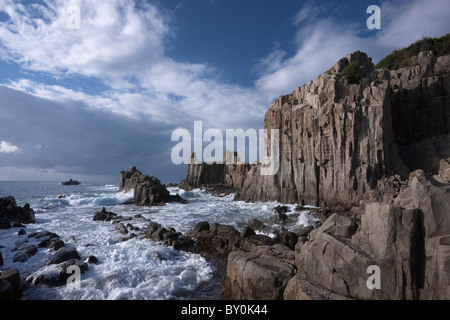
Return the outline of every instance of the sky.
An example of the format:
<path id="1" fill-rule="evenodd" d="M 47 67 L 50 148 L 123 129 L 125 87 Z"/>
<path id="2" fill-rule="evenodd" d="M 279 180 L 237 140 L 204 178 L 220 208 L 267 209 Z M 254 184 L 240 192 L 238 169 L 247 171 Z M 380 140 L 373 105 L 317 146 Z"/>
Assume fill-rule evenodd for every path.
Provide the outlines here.
<path id="1" fill-rule="evenodd" d="M 171 153 L 177 143 L 170 139 L 175 129 L 185 129 L 193 133 L 194 121 L 202 121 L 203 129 L 262 129 L 264 115 L 272 101 L 282 95 L 288 94 L 327 70 L 341 58 L 357 50 L 366 52 L 376 63 L 392 51 L 409 45 L 424 36 L 439 37 L 450 32 L 450 0 L 339 1 L 263 0 L 66 0 L 0 0 L 0 180 L 19 180 L 60 181 L 72 178 L 82 181 L 108 181 L 118 183 L 119 173 L 132 166 L 167 183 L 180 181 L 185 177 L 186 166 L 173 164 Z M 369 5 L 378 5 L 381 11 L 381 29 L 369 29 L 366 22 L 372 14 L 366 12 Z"/>

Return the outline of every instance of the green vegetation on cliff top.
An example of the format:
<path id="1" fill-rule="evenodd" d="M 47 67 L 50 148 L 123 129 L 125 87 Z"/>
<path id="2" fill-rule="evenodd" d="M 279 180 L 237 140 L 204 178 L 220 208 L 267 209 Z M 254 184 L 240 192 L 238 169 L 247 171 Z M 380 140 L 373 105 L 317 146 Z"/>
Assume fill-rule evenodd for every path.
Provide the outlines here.
<path id="1" fill-rule="evenodd" d="M 420 40 L 403 49 L 395 50 L 390 54 L 381 60 L 375 67 L 377 69 L 383 68 L 387 68 L 391 70 L 395 70 L 401 68 L 412 66 L 413 64 L 411 60 L 412 56 L 418 55 L 420 52 L 427 51 L 432 51 L 436 56 L 440 56 L 450 54 L 450 34 L 448 34 L 440 38 L 424 37 Z"/>
<path id="2" fill-rule="evenodd" d="M 352 61 L 348 66 L 343 69 L 342 73 L 346 79 L 350 84 L 355 84 L 359 83 L 362 77 L 360 69 L 360 64 L 356 61 Z"/>

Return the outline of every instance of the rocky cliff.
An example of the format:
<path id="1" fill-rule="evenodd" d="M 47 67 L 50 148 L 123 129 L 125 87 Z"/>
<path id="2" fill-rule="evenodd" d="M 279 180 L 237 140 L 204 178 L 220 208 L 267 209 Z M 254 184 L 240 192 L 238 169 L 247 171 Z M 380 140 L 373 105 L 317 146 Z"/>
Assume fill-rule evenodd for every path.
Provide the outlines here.
<path id="1" fill-rule="evenodd" d="M 397 174 L 402 180 L 406 179 L 411 171 L 421 168 L 446 180 L 450 179 L 450 138 L 450 101 L 448 97 L 450 83 L 448 75 L 450 68 L 450 55 L 437 57 L 431 52 L 423 52 L 414 58 L 414 66 L 397 70 L 375 69 L 371 60 L 365 53 L 355 52 L 340 60 L 330 69 L 314 80 L 295 90 L 292 94 L 281 97 L 272 103 L 264 118 L 264 129 L 278 129 L 280 134 L 279 148 L 280 160 L 280 171 L 274 176 L 261 176 L 259 167 L 252 168 L 245 178 L 242 189 L 236 196 L 236 200 L 255 201 L 279 201 L 285 203 L 300 203 L 312 205 L 330 205 L 341 204 L 347 206 L 358 205 L 360 200 L 384 200 L 386 195 L 383 179 Z M 350 84 L 342 73 L 351 63 L 359 65 L 360 83 Z M 267 152 L 270 156 L 270 144 Z"/>
<path id="2" fill-rule="evenodd" d="M 186 190 L 191 190 L 195 188 L 218 188 L 223 191 L 233 192 L 242 189 L 245 178 L 252 167 L 252 165 L 245 163 L 240 163 L 239 157 L 237 152 L 225 151 L 223 163 L 215 163 L 209 164 L 197 162 L 195 153 L 192 154 L 187 167 L 186 179 L 181 182 L 180 187 Z"/>
<path id="3" fill-rule="evenodd" d="M 450 56 L 436 56 L 431 52 L 423 52 L 412 58 L 413 65 L 399 70 L 376 69 L 365 53 L 355 52 L 342 59 L 329 70 L 314 80 L 272 103 L 265 116 L 264 129 L 279 129 L 280 171 L 274 176 L 262 176 L 258 165 L 248 171 L 242 188 L 236 195 L 236 199 L 250 201 L 275 201 L 325 206 L 341 205 L 349 209 L 333 212 L 322 225 L 297 241 L 293 258 L 288 254 L 279 255 L 273 246 L 269 249 L 240 247 L 228 255 L 224 288 L 229 299 L 450 299 Z M 359 64 L 360 83 L 350 84 L 344 75 L 346 67 L 351 64 Z M 377 287 L 372 281 L 371 273 L 379 275 Z"/>

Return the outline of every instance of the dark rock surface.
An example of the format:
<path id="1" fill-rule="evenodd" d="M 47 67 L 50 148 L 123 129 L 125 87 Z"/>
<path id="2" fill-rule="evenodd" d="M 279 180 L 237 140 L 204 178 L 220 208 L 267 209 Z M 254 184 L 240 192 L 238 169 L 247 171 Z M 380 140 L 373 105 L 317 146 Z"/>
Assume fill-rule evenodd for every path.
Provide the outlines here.
<path id="1" fill-rule="evenodd" d="M 180 183 L 180 187 L 188 191 L 197 188 L 205 189 L 219 195 L 233 193 L 242 188 L 246 176 L 252 165 L 245 163 L 241 163 L 239 158 L 237 152 L 225 151 L 222 163 L 211 163 L 213 164 L 199 163 L 196 159 L 196 154 L 193 153 L 187 165 L 186 178 Z"/>
<path id="2" fill-rule="evenodd" d="M 78 252 L 75 248 L 64 247 L 55 252 L 51 259 L 47 262 L 48 265 L 55 264 L 59 264 L 66 261 L 73 259 L 80 260 L 80 256 Z"/>
<path id="3" fill-rule="evenodd" d="M 12 227 L 11 223 L 22 223 L 27 224 L 32 223 L 36 223 L 36 220 L 34 210 L 30 208 L 29 204 L 26 204 L 22 207 L 18 206 L 14 197 L 9 196 L 7 197 L 0 198 L 0 228 L 3 229 L 11 228 Z"/>
<path id="4" fill-rule="evenodd" d="M 60 183 L 63 185 L 67 186 L 80 185 L 81 183 L 79 181 L 70 179 L 70 180 L 62 182 Z"/>
<path id="5" fill-rule="evenodd" d="M 0 274 L 0 300 L 16 300 L 20 298 L 22 294 L 22 284 L 20 276 L 19 271 L 15 269 L 6 270 Z"/>
<path id="6" fill-rule="evenodd" d="M 172 195 L 161 182 L 160 180 L 153 176 L 144 175 L 134 167 L 131 167 L 129 171 L 122 171 L 120 175 L 120 180 L 119 191 L 125 191 L 134 190 L 134 203 L 138 205 L 147 206 L 161 206 L 169 202 L 186 202 L 178 195 Z"/>

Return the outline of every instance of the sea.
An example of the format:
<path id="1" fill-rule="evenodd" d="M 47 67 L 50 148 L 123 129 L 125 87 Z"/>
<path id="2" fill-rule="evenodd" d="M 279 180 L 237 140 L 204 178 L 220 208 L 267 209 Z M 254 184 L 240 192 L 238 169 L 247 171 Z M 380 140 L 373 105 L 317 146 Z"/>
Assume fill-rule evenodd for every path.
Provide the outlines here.
<path id="1" fill-rule="evenodd" d="M 88 263 L 89 269 L 80 276 L 79 286 L 64 285 L 56 287 L 29 283 L 21 298 L 25 300 L 208 300 L 220 299 L 220 276 L 215 269 L 213 264 L 200 255 L 177 250 L 147 239 L 142 235 L 124 242 L 119 241 L 123 236 L 116 230 L 116 226 L 107 222 L 93 221 L 94 214 L 103 208 L 125 217 L 133 217 L 139 214 L 144 218 L 132 220 L 132 224 L 142 229 L 151 221 L 156 222 L 167 228 L 171 227 L 184 234 L 201 221 L 215 222 L 230 225 L 241 231 L 251 219 L 257 219 L 275 228 L 282 228 L 278 225 L 270 222 L 275 214 L 274 207 L 282 204 L 276 202 L 262 203 L 247 203 L 240 201 L 234 201 L 234 195 L 216 196 L 199 189 L 188 191 L 174 187 L 168 188 L 172 194 L 178 194 L 190 203 L 170 203 L 160 207 L 143 207 L 124 203 L 133 198 L 133 192 L 119 192 L 119 185 L 92 182 L 74 186 L 64 186 L 59 182 L 46 182 L 0 181 L 0 197 L 11 196 L 15 197 L 17 204 L 22 206 L 28 203 L 35 212 L 37 223 L 25 225 L 27 234 L 45 230 L 58 234 L 67 247 L 76 248 L 83 259 L 92 255 L 98 258 L 98 263 Z M 13 268 L 19 270 L 22 279 L 31 279 L 54 272 L 58 266 L 46 264 L 53 254 L 52 249 L 40 248 L 38 253 L 22 263 L 12 261 L 17 240 L 28 235 L 18 236 L 18 228 L 0 230 L 0 249 L 4 262 L 1 271 Z M 313 224 L 315 219 L 308 210 L 297 212 L 294 205 L 288 205 L 288 215 L 295 215 L 294 222 L 287 228 L 293 228 Z M 266 234 L 272 237 L 276 234 Z"/>

